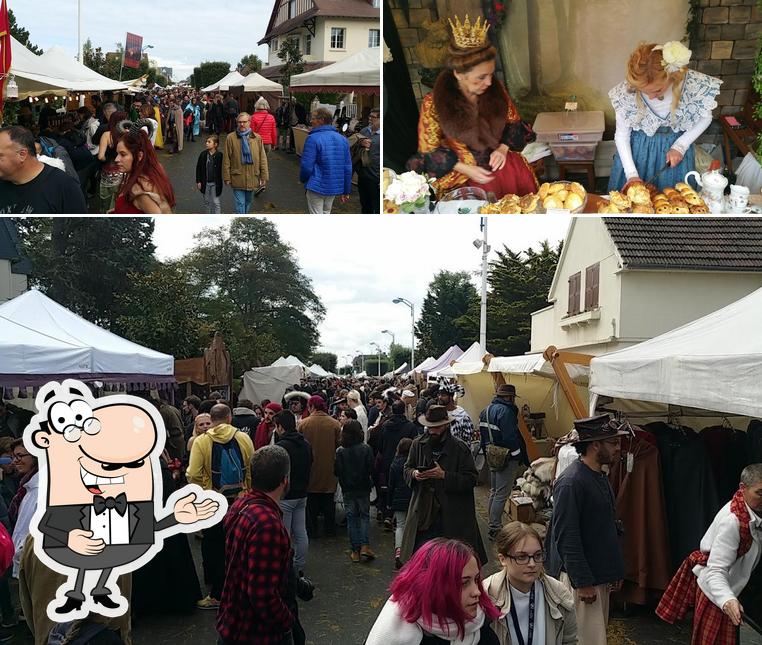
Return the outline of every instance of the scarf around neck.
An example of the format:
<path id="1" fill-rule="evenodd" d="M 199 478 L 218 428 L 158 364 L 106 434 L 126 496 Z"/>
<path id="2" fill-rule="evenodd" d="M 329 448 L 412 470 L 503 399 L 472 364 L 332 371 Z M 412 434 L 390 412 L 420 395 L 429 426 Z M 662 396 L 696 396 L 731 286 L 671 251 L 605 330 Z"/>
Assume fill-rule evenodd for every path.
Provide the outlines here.
<path id="1" fill-rule="evenodd" d="M 241 160 L 243 164 L 253 164 L 249 138 L 252 133 L 250 128 L 244 131 L 236 130 L 236 134 L 241 142 Z"/>
<path id="2" fill-rule="evenodd" d="M 740 540 L 737 554 L 739 558 L 745 555 L 750 550 L 752 543 L 752 537 L 750 527 L 751 517 L 745 502 L 742 491 L 739 489 L 735 494 L 731 501 L 730 510 L 737 518 L 739 523 Z"/>
<path id="3" fill-rule="evenodd" d="M 432 634 L 454 645 L 478 645 L 480 638 L 480 631 L 484 624 L 486 617 L 481 607 L 478 608 L 477 616 L 472 620 L 466 622 L 464 639 L 459 639 L 457 626 L 451 621 L 446 621 L 444 631 L 440 626 L 436 616 L 431 617 L 434 625 L 424 625 L 422 619 L 415 623 L 409 623 L 402 618 L 398 604 L 390 598 L 383 607 L 366 641 L 366 645 L 410 645 L 420 643 L 425 633 Z"/>

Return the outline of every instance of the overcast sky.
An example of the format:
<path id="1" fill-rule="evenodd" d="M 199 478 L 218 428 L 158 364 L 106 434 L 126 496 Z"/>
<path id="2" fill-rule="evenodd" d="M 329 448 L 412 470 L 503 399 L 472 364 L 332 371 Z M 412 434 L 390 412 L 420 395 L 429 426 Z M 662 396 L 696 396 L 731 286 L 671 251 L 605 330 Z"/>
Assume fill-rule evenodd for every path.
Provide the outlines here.
<path id="1" fill-rule="evenodd" d="M 323 217 L 292 215 L 268 218 L 275 223 L 283 240 L 293 247 L 302 272 L 310 278 L 327 311 L 326 317 L 320 326 L 321 350 L 337 354 L 340 366 L 347 363 L 346 354 L 371 353 L 370 342 L 375 341 L 386 351 L 392 338 L 380 331 L 386 329 L 394 333 L 396 342 L 409 347 L 411 340 L 410 312 L 404 304 L 392 304 L 393 298 L 402 297 L 414 303 L 418 315 L 430 281 L 440 270 L 479 272 L 482 254 L 471 243 L 481 236 L 478 218 L 470 216 L 418 216 L 414 217 L 342 216 Z M 571 218 L 562 216 L 492 216 L 489 221 L 488 236 L 491 249 L 502 249 L 504 244 L 515 251 L 538 246 L 545 238 L 554 244 L 563 239 Z M 194 235 L 205 227 L 223 225 L 227 218 L 188 216 L 155 218 L 154 240 L 160 259 L 179 257 L 192 247 Z M 479 288 L 479 278 L 474 274 L 474 285 Z"/>
<path id="2" fill-rule="evenodd" d="M 188 77 L 200 62 L 216 60 L 228 61 L 233 69 L 243 56 L 255 53 L 265 62 L 267 54 L 266 46 L 258 47 L 257 43 L 265 34 L 274 1 L 250 0 L 245 2 L 228 0 L 130 0 L 126 3 L 117 3 L 110 0 L 81 0 L 82 14 L 82 40 L 91 39 L 94 47 L 100 46 L 104 52 L 115 51 L 116 42 L 124 43 L 126 31 L 143 36 L 143 44 L 155 46 L 148 51 L 149 58 L 160 66 L 172 67 L 175 82 Z M 19 25 L 29 30 L 31 42 L 45 49 L 57 44 L 76 58 L 77 52 L 78 0 L 8 0 L 8 7 L 15 13 Z"/>

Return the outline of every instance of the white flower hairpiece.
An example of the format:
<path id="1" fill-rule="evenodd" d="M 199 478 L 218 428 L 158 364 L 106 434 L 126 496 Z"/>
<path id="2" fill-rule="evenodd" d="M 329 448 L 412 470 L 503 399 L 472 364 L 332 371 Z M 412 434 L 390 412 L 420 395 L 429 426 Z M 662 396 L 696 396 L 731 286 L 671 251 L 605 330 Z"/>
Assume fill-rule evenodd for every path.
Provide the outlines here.
<path id="1" fill-rule="evenodd" d="M 662 51 L 662 64 L 665 70 L 669 73 L 674 73 L 679 71 L 689 64 L 692 53 L 685 45 L 678 41 L 671 41 L 659 46 L 653 48 Z"/>

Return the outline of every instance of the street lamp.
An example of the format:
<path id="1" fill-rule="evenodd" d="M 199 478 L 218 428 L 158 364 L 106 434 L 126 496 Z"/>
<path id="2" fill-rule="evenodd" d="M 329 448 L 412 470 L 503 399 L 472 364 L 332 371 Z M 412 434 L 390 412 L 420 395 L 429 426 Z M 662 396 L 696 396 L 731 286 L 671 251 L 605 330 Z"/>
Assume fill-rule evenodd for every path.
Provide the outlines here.
<path id="1" fill-rule="evenodd" d="M 352 354 L 348 354 L 344 356 L 347 362 L 348 372 L 348 374 L 350 374 L 354 371 L 353 368 L 353 361 L 352 363 L 353 356 Z"/>
<path id="2" fill-rule="evenodd" d="M 375 342 L 370 342 L 370 345 L 376 347 L 378 355 L 377 370 L 377 374 L 379 378 L 381 375 L 381 369 L 380 365 L 381 357 L 381 347 Z"/>
<path id="3" fill-rule="evenodd" d="M 482 216 L 480 225 L 483 235 L 483 239 L 477 239 L 473 241 L 474 247 L 482 250 L 481 283 L 480 329 L 479 341 L 482 351 L 486 352 L 486 324 L 487 302 L 487 283 L 488 261 L 488 255 L 491 249 L 487 242 L 487 218 Z"/>
<path id="4" fill-rule="evenodd" d="M 414 357 L 415 347 L 415 325 L 414 304 L 402 297 L 399 297 L 392 300 L 393 304 L 404 304 L 410 308 L 411 314 L 411 334 L 412 338 L 411 349 L 411 371 L 415 366 L 415 361 Z"/>

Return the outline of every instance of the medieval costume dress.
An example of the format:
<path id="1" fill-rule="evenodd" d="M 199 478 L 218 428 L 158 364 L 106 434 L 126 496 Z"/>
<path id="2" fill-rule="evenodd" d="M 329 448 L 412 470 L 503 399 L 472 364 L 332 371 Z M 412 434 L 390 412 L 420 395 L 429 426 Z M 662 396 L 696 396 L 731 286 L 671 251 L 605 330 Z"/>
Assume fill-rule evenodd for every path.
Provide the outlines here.
<path id="1" fill-rule="evenodd" d="M 655 184 L 660 191 L 683 181 L 687 173 L 695 170 L 695 154 L 692 145 L 711 123 L 713 109 L 717 107 L 716 98 L 720 90 L 721 80 L 693 70 L 688 70 L 685 77 L 679 102 L 673 114 L 672 109 L 674 87 L 670 86 L 662 97 L 651 99 L 641 92 L 633 91 L 627 82 L 620 83 L 608 93 L 616 114 L 616 131 L 615 138 L 617 149 L 609 181 L 609 190 L 620 190 L 628 180 L 636 177 L 646 181 L 658 173 L 665 164 L 667 153 L 671 147 L 684 155 L 680 164 L 665 171 L 658 176 Z"/>
<path id="2" fill-rule="evenodd" d="M 525 130 L 516 107 L 502 84 L 495 79 L 486 91 L 478 97 L 478 105 L 472 105 L 458 87 L 458 83 L 452 71 L 446 70 L 439 75 L 433 91 L 424 97 L 418 127 L 418 153 L 407 162 L 410 169 L 435 177 L 434 188 L 439 198 L 448 191 L 461 186 L 477 186 L 499 198 L 509 193 L 521 196 L 538 191 L 538 183 L 530 166 L 522 155 L 510 150 L 523 148 L 525 141 Z M 504 167 L 492 173 L 494 177 L 489 183 L 479 184 L 453 169 L 458 162 L 480 167 L 492 172 L 489 165 L 490 154 L 502 143 L 509 146 Z"/>

